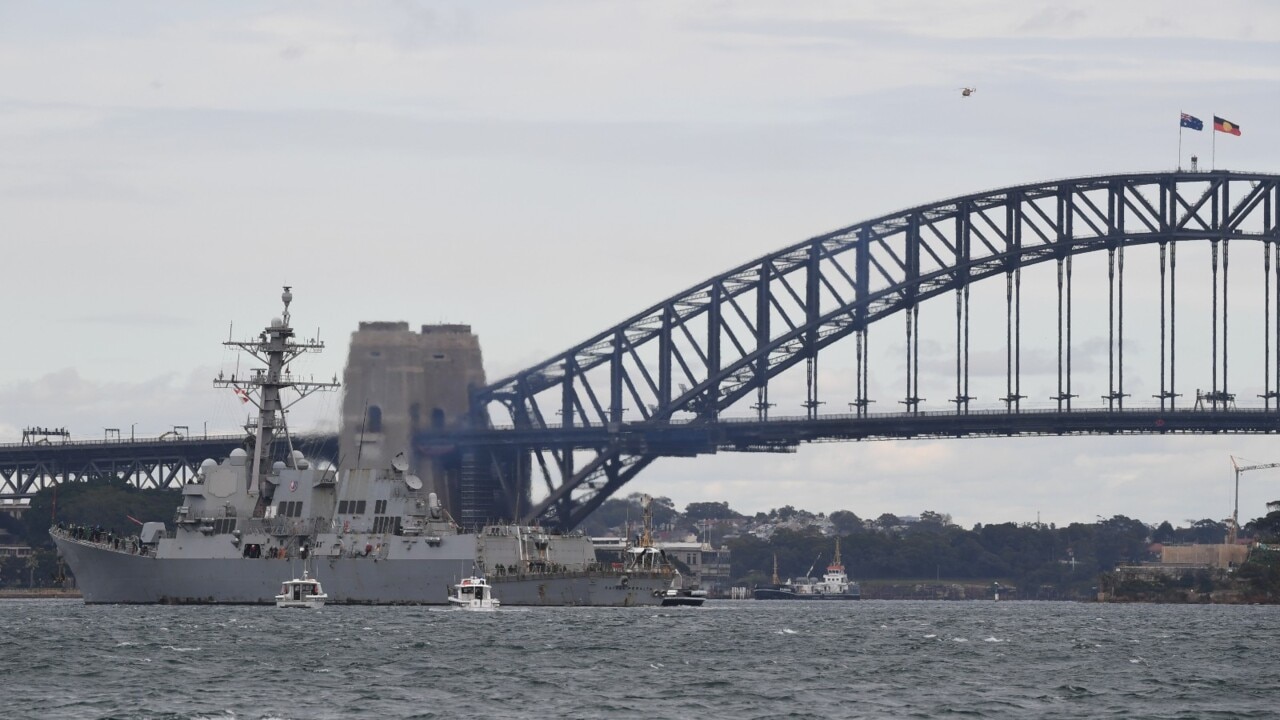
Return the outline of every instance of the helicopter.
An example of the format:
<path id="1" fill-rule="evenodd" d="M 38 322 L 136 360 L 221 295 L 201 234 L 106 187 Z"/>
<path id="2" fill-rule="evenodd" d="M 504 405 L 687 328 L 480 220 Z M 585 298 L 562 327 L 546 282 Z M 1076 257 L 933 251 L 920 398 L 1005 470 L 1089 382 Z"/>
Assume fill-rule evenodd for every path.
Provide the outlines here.
<path id="1" fill-rule="evenodd" d="M 963 97 L 968 97 L 977 91 L 975 87 L 963 87 L 960 89 Z"/>

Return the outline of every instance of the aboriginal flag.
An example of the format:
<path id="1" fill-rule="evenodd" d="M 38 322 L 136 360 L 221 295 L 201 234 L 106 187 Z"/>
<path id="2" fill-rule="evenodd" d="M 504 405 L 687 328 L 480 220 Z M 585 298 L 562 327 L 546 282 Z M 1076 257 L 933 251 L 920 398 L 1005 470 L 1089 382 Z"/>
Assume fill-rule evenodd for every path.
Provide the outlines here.
<path id="1" fill-rule="evenodd" d="M 1241 131 L 1240 126 L 1217 116 L 1214 116 L 1214 130 L 1220 132 L 1228 133 L 1237 136 L 1241 136 Z"/>

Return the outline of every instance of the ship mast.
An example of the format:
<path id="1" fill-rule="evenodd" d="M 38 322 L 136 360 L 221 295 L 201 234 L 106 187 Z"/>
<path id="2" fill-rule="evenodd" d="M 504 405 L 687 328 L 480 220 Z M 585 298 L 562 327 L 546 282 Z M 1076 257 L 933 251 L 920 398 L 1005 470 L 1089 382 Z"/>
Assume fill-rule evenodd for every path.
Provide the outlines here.
<path id="1" fill-rule="evenodd" d="M 339 385 L 335 376 L 331 382 L 316 382 L 312 380 L 296 380 L 288 370 L 289 363 L 304 353 L 322 351 L 325 344 L 317 339 L 296 342 L 290 323 L 289 307 L 293 298 L 290 286 L 284 286 L 282 295 L 283 315 L 274 319 L 254 340 L 243 341 L 227 340 L 224 345 L 246 352 L 265 364 L 266 368 L 254 368 L 246 379 L 233 374 L 228 378 L 221 373 L 214 380 L 214 387 L 231 387 L 243 401 L 253 403 L 259 411 L 256 418 L 250 418 L 244 427 L 253 442 L 253 461 L 248 482 L 249 495 L 258 495 L 260 478 L 267 472 L 274 459 L 273 447 L 277 437 L 282 434 L 289 445 L 288 463 L 294 463 L 286 419 L 287 410 L 302 399 L 317 391 L 336 389 Z M 292 387 L 299 396 L 287 402 L 282 399 L 281 390 Z"/>
<path id="2" fill-rule="evenodd" d="M 842 572 L 845 570 L 841 560 L 840 549 L 840 540 L 838 536 L 836 539 L 835 554 L 832 562 L 828 567 L 828 572 Z"/>

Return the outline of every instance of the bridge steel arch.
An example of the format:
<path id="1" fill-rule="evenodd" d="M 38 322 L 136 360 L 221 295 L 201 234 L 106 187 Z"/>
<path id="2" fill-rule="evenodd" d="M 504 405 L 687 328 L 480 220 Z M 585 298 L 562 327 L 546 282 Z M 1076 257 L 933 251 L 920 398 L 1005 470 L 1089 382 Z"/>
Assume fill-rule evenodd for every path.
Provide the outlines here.
<path id="1" fill-rule="evenodd" d="M 689 431 L 717 427 L 725 410 L 750 399 L 757 424 L 769 423 L 769 380 L 804 362 L 806 366 L 806 420 L 819 420 L 818 363 L 819 351 L 852 334 L 857 343 L 856 396 L 849 404 L 855 417 L 868 417 L 869 328 L 891 315 L 904 314 L 907 355 L 904 403 L 908 414 L 918 414 L 919 303 L 950 291 L 956 299 L 956 416 L 968 415 L 968 289 L 972 283 L 1004 275 L 1006 283 L 1007 412 L 1021 412 L 1020 363 L 1021 269 L 1041 263 L 1058 263 L 1058 411 L 1071 412 L 1071 258 L 1084 253 L 1107 252 L 1111 287 L 1108 409 L 1124 411 L 1123 287 L 1125 247 L 1159 245 L 1161 295 L 1160 410 L 1175 411 L 1176 358 L 1172 341 L 1177 245 L 1187 240 L 1211 243 L 1214 273 L 1213 389 L 1204 397 L 1218 416 L 1228 407 L 1226 283 L 1230 241 L 1263 242 L 1267 279 L 1275 250 L 1277 294 L 1280 298 L 1280 175 L 1219 171 L 1126 174 L 1058 180 L 976 193 L 892 213 L 805 240 L 733 268 L 658 303 L 554 357 L 473 392 L 473 415 L 479 425 L 505 413 L 510 426 L 494 426 L 459 442 L 507 449 L 492 455 L 492 469 L 512 516 L 572 527 L 659 456 L 714 452 L 716 447 L 688 445 Z M 1280 363 L 1272 364 L 1268 330 L 1266 407 L 1280 409 Z M 541 473 L 549 495 L 538 504 L 520 503 L 530 473 Z M 1217 311 L 1218 255 L 1222 257 L 1223 308 Z M 1275 341 L 1280 350 L 1280 304 L 1276 305 Z M 1274 432 L 1270 420 L 1247 431 Z M 1117 296 L 1120 332 L 1115 333 Z"/>

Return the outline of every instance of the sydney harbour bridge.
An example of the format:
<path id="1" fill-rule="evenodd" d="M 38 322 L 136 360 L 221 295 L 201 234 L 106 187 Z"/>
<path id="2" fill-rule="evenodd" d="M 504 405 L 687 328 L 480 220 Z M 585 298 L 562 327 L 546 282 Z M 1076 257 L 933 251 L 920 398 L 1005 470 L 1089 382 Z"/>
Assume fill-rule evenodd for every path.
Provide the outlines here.
<path id="1" fill-rule="evenodd" d="M 424 431 L 414 439 L 419 452 L 453 456 L 462 472 L 462 519 L 505 517 L 571 528 L 658 458 L 732 451 L 790 452 L 807 442 L 934 437 L 1010 437 L 1038 435 L 1280 433 L 1280 174 L 1182 171 L 1074 178 L 979 192 L 884 215 L 805 240 L 732 268 L 671 296 L 545 361 L 473 391 L 470 428 Z M 164 487 L 187 480 L 201 459 L 236 447 L 240 438 L 178 438 L 164 440 L 29 444 L 0 447 L 0 498 L 24 498 L 52 482 L 104 474 L 130 478 L 146 487 Z M 1003 395 L 977 403 L 978 374 L 990 391 L 994 372 Z M 1048 392 L 1030 398 L 1028 359 L 1034 359 L 1037 389 L 1048 380 Z M 1081 337 L 1093 342 L 1083 363 Z"/>

